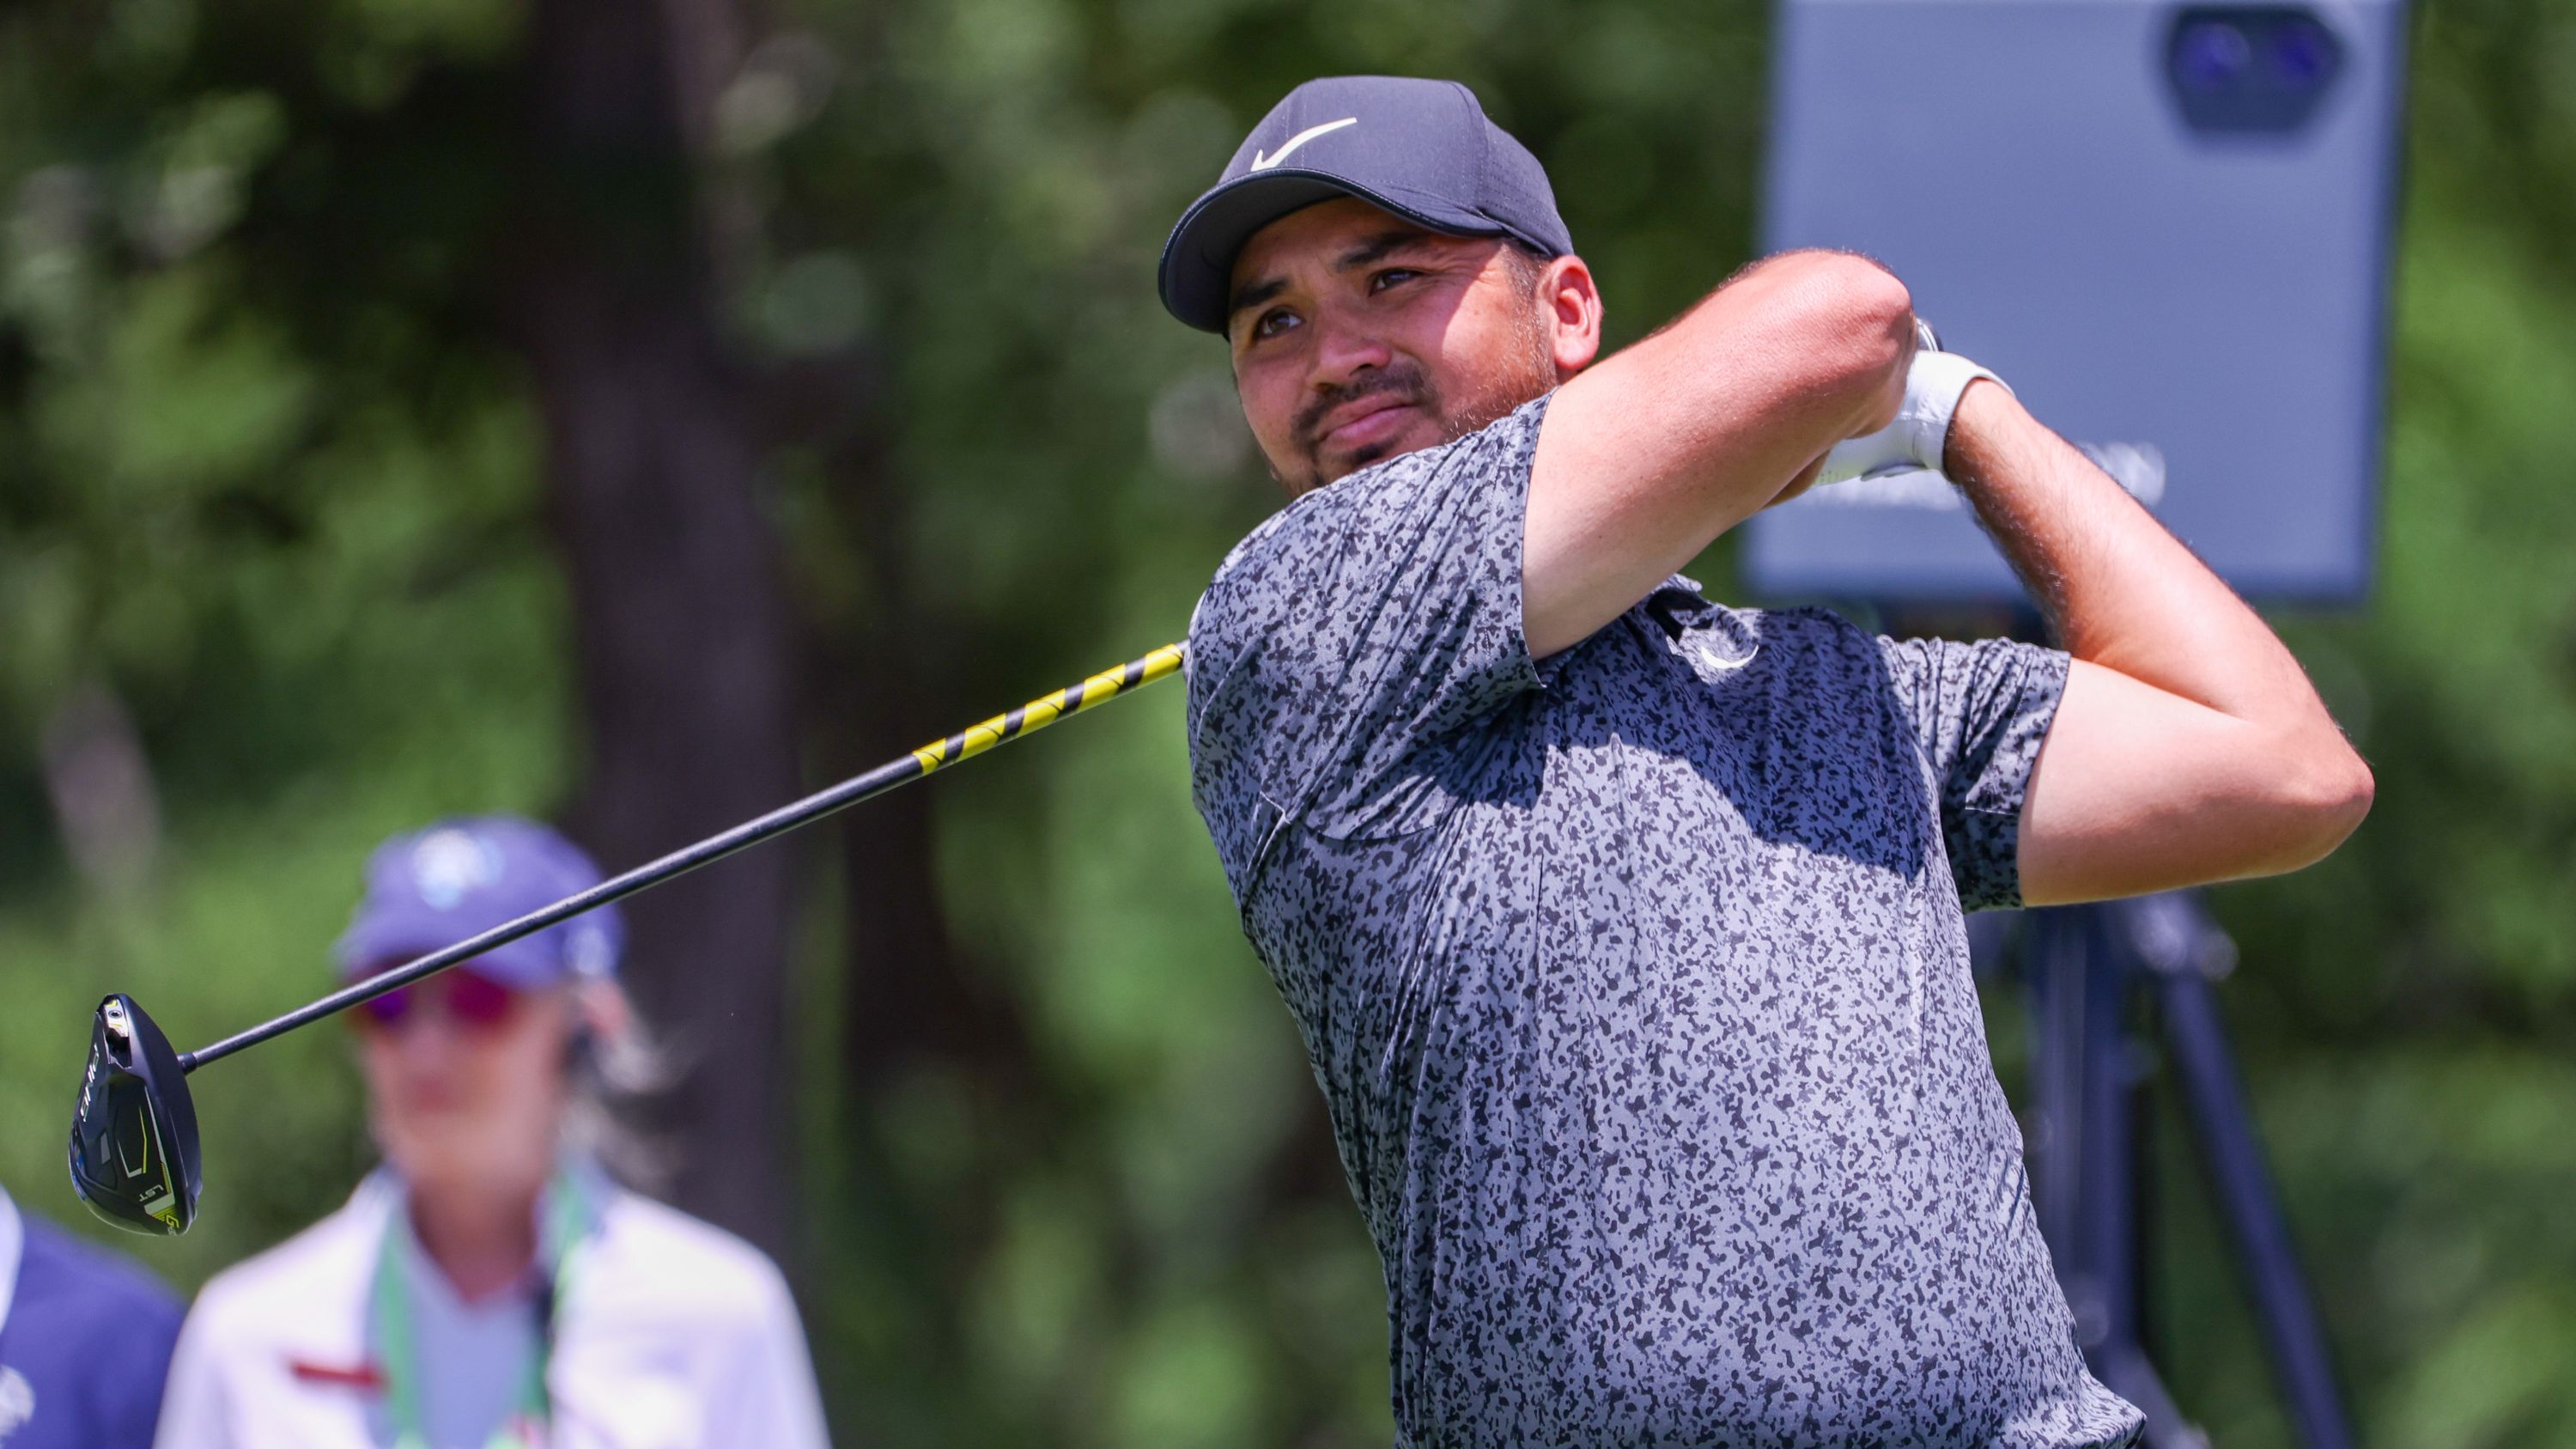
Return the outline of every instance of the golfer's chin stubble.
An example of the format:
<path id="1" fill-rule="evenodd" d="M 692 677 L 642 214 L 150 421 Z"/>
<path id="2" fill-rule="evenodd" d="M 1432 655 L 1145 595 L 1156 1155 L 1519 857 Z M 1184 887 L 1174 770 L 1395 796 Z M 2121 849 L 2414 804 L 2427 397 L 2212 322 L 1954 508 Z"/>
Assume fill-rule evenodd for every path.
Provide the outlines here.
<path id="1" fill-rule="evenodd" d="M 1307 466 L 1307 486 L 1293 490 L 1300 493 L 1325 485 L 1388 458 L 1453 441 L 1462 432 L 1454 432 L 1429 408 L 1416 403 L 1405 410 L 1410 414 L 1402 430 L 1391 437 L 1381 438 L 1355 448 L 1318 448 Z"/>
<path id="2" fill-rule="evenodd" d="M 1557 385 L 1552 372 L 1542 370 L 1543 360 L 1534 355 L 1514 360 L 1519 364 L 1487 379 L 1464 409 L 1444 409 L 1438 393 L 1410 405 L 1411 416 L 1401 432 L 1357 448 L 1336 449 L 1328 445 L 1314 446 L 1296 457 L 1294 471 L 1282 469 L 1272 456 L 1272 472 L 1294 498 L 1390 458 L 1449 443 L 1492 424 Z"/>

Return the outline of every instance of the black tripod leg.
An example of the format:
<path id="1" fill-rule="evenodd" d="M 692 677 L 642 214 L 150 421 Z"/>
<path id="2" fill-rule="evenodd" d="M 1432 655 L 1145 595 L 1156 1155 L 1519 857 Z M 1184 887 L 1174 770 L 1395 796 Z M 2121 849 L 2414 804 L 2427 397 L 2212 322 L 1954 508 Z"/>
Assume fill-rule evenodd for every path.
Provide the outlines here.
<path id="1" fill-rule="evenodd" d="M 2210 981 L 2194 970 L 2153 971 L 2172 1063 L 2187 1116 L 2204 1157 L 2221 1214 L 2234 1241 L 2291 1418 L 2308 1449 L 2350 1449 L 2353 1439 L 2333 1374 L 2323 1331 L 2277 1202 L 2232 1059 Z"/>
<path id="2" fill-rule="evenodd" d="M 2039 1224 L 2076 1321 L 2079 1341 L 2090 1341 L 2097 1331 L 2083 1245 L 2081 1172 L 2085 1149 L 2086 1003 L 2090 985 L 2083 936 L 2076 910 L 2033 912 L 2028 923 L 2027 964 L 2034 1032 L 2028 1145 L 2034 1202 Z"/>
<path id="3" fill-rule="evenodd" d="M 2027 960 L 2039 1022 L 2035 1104 L 2035 1181 L 2042 1222 L 2088 1365 L 2104 1384 L 2142 1410 L 2148 1449 L 2206 1449 L 2206 1442 L 2179 1409 L 2155 1368 L 2145 1347 L 2143 1105 L 2149 1063 L 2133 1020 L 2136 980 L 2145 967 L 2130 937 L 2100 905 L 2043 911 L 2033 920 Z"/>

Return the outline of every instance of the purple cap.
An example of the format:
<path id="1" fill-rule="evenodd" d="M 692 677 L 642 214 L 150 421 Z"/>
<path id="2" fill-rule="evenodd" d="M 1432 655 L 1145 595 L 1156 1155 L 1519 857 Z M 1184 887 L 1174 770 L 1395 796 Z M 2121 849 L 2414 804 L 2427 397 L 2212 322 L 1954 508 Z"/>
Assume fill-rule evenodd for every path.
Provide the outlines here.
<path id="1" fill-rule="evenodd" d="M 447 820 L 388 839 L 373 852 L 367 865 L 365 894 L 335 949 L 343 975 L 352 977 L 381 965 L 412 960 L 525 915 L 599 883 L 603 876 L 584 852 L 549 827 L 519 817 L 501 815 Z M 613 904 L 512 942 L 467 963 L 477 971 L 519 989 L 538 989 L 574 977 L 613 977 L 623 942 L 623 924 Z"/>
<path id="2" fill-rule="evenodd" d="M 1157 280 L 1164 305 L 1180 320 L 1203 331 L 1225 332 L 1230 274 L 1240 248 L 1260 229 L 1295 210 L 1338 196 L 1353 196 L 1432 231 L 1463 235 L 1511 237 L 1543 257 L 1562 256 L 1574 249 L 1543 167 L 1529 150 L 1488 118 L 1472 91 L 1455 81 L 1352 75 L 1308 81 L 1285 96 L 1246 137 L 1216 184 L 1189 207 L 1166 242 Z"/>

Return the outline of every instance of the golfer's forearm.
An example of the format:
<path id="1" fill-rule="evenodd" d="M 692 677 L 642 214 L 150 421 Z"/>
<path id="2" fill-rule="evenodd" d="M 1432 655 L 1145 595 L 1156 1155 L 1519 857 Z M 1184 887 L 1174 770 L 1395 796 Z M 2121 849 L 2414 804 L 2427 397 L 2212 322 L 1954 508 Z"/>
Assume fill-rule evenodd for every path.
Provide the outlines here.
<path id="1" fill-rule="evenodd" d="M 2258 615 L 2090 460 L 2028 414 L 2007 390 L 1980 382 L 1963 394 L 1948 437 L 1945 468 L 2054 623 L 2070 654 L 2292 739 L 2342 740 L 2296 660 Z"/>
<path id="2" fill-rule="evenodd" d="M 1773 258 L 1742 273 L 1667 327 L 1565 383 L 1550 405 L 1533 461 L 1524 537 L 1524 616 L 1529 647 L 1539 658 L 1578 642 L 1629 608 L 1721 534 L 1813 477 L 1813 465 L 1835 442 L 1886 425 L 1900 401 L 1915 338 L 1909 296 L 1897 280 L 1864 258 L 1812 251 Z"/>

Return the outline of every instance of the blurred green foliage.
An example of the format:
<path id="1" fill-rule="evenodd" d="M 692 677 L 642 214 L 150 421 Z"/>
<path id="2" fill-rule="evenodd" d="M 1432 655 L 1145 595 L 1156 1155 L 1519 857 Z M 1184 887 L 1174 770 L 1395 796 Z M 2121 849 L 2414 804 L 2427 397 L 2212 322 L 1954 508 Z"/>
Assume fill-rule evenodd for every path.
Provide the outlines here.
<path id="1" fill-rule="evenodd" d="M 89 1008 L 106 988 L 134 990 L 187 1046 L 273 1013 L 318 986 L 366 845 L 435 812 L 560 807 L 579 779 L 567 604 L 548 533 L 539 424 L 491 292 L 509 205 L 525 16 L 504 0 L 46 0 L 0 12 L 0 1178 L 35 1209 L 68 1218 L 60 1148 Z M 923 699 L 885 703 L 925 736 L 1178 634 L 1215 560 L 1273 501 L 1235 412 L 1221 350 L 1154 305 L 1152 266 L 1165 229 L 1270 100 L 1308 74 L 1375 69 L 1458 76 L 1540 153 L 1610 300 L 1614 342 L 1638 336 L 1748 257 L 1769 19 L 1751 0 L 1314 0 L 788 0 L 705 107 L 710 227 L 729 337 L 759 367 L 855 353 L 873 360 L 846 403 L 883 440 L 889 491 L 855 519 L 818 458 L 782 446 L 763 484 L 809 624 L 897 623 Z M 2380 593 L 2361 617 L 2289 620 L 2287 631 L 2379 771 L 2377 812 L 2340 856 L 2299 877 L 2216 893 L 2246 963 L 2226 989 L 2252 1091 L 2370 1443 L 2543 1446 L 2576 1438 L 2576 789 L 2576 405 L 2576 13 L 2555 0 L 2433 0 L 2418 13 Z M 795 1268 L 839 1433 L 850 1442 L 1363 1446 L 1388 1440 L 1378 1269 L 1339 1180 L 1292 1027 L 1243 945 L 1187 795 L 1176 690 L 992 757 L 934 787 L 942 904 L 978 987 L 1010 1003 L 1026 1052 L 1008 1071 L 922 1053 L 853 1098 L 834 936 L 849 905 L 818 878 L 797 987 L 807 1249 Z M 333 1205 L 368 1158 L 352 1072 L 327 1029 L 224 1063 L 200 1084 L 210 1167 L 204 1222 L 188 1239 L 138 1251 L 185 1286 Z M 2168 1143 L 2159 1344 L 2179 1396 L 2226 1445 L 2287 1442 L 2227 1261 L 2178 1142 Z M 68 779 L 63 724 L 101 710 L 148 761 L 150 790 L 81 857 L 48 783 Z M 1701 573 L 1728 591 L 1724 544 Z"/>

